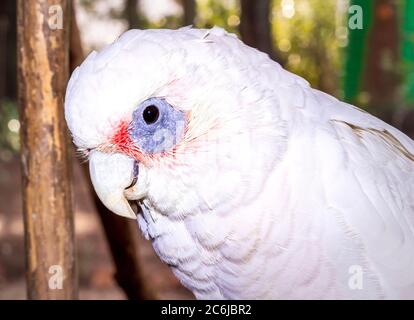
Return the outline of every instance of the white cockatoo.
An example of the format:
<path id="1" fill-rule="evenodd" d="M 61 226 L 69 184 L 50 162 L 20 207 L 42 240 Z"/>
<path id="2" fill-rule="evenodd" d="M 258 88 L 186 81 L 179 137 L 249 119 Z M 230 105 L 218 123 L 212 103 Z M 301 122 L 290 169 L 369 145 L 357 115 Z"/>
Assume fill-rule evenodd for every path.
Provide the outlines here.
<path id="1" fill-rule="evenodd" d="M 235 36 L 219 28 L 201 30 L 187 27 L 177 30 L 130 30 L 98 53 L 93 51 L 71 77 L 66 94 L 65 116 L 75 144 L 89 161 L 91 180 L 100 199 L 113 213 L 136 219 L 145 237 L 151 240 L 155 251 L 186 287 L 201 299 L 349 299 L 414 298 L 414 142 L 398 130 L 362 110 L 312 88 L 305 80 L 285 70 L 265 54 L 245 45 Z M 132 210 L 130 204 L 137 203 L 141 210 Z"/>

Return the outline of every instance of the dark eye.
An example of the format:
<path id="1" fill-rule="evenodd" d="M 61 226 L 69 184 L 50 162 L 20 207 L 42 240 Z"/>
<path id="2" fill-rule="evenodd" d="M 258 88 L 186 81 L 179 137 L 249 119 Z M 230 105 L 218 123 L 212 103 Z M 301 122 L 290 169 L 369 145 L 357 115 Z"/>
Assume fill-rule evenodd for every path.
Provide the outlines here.
<path id="1" fill-rule="evenodd" d="M 142 115 L 144 120 L 147 124 L 152 124 L 156 122 L 158 120 L 159 116 L 159 108 L 154 105 L 148 105 L 144 110 Z"/>

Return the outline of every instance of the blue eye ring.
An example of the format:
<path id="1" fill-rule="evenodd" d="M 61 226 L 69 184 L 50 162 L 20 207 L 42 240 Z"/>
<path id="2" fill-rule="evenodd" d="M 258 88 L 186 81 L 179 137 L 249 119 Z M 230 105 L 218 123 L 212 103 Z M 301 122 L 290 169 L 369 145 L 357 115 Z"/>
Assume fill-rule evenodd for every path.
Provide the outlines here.
<path id="1" fill-rule="evenodd" d="M 175 144 L 182 139 L 184 133 L 186 122 L 186 113 L 175 108 L 163 97 L 152 97 L 141 102 L 133 112 L 131 123 L 129 124 L 128 133 L 132 141 L 145 153 L 158 153 L 172 149 Z"/>

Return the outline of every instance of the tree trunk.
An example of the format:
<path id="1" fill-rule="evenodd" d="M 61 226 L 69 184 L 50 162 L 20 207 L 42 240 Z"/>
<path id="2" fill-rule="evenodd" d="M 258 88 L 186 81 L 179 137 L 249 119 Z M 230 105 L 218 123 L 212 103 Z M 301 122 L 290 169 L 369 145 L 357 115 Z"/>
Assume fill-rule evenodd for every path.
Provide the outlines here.
<path id="1" fill-rule="evenodd" d="M 16 100 L 16 89 L 17 85 L 16 74 L 16 24 L 16 4 L 15 0 L 2 0 L 0 3 L 0 42 L 2 49 L 0 56 L 0 99 L 6 97 L 9 99 Z"/>
<path id="2" fill-rule="evenodd" d="M 403 76 L 402 97 L 403 102 L 402 104 L 403 108 L 400 109 L 400 117 L 401 129 L 412 138 L 414 138 L 414 40 L 414 20 L 412 17 L 414 13 L 414 2 L 411 0 L 403 0 L 401 4 L 401 56 L 401 68 L 403 71 Z"/>
<path id="3" fill-rule="evenodd" d="M 396 4 L 393 0 L 352 0 L 351 5 L 359 5 L 363 10 L 363 24 L 362 29 L 350 29 L 349 42 L 346 52 L 344 87 L 345 99 L 349 102 L 363 107 L 388 123 L 392 123 L 396 105 L 399 104 L 399 90 L 400 80 L 398 74 L 400 40 L 399 36 L 398 15 Z"/>
<path id="4" fill-rule="evenodd" d="M 124 291 L 128 299 L 136 300 L 151 299 L 155 297 L 151 290 L 147 286 L 145 281 L 142 276 L 142 272 L 138 257 L 138 227 L 136 221 L 120 217 L 114 214 L 105 207 L 97 196 L 92 186 L 87 165 L 81 164 L 84 175 L 88 184 L 88 189 L 95 205 L 96 210 L 100 218 L 109 246 L 116 271 L 115 278 L 119 285 Z M 71 18 L 70 53 L 70 65 L 71 73 L 84 60 L 84 54 L 79 29 L 76 22 L 76 17 L 74 5 L 72 5 Z"/>
<path id="5" fill-rule="evenodd" d="M 139 0 L 126 0 L 125 4 L 124 15 L 128 23 L 128 29 L 137 29 L 142 27 L 142 22 L 139 13 L 138 14 L 139 8 Z"/>
<path id="6" fill-rule="evenodd" d="M 74 0 L 72 0 L 70 23 L 71 21 L 70 30 L 69 56 L 69 70 L 71 74 L 75 69 L 77 67 L 83 62 L 84 58 L 84 54 L 83 49 L 82 42 L 76 17 L 75 6 Z"/>
<path id="7" fill-rule="evenodd" d="M 7 53 L 8 35 L 8 31 L 10 27 L 9 22 L 8 15 L 5 14 L 5 3 L 0 2 L 0 43 L 2 43 L 3 48 L 3 52 L 0 56 L 0 100 L 8 94 L 6 94 L 7 88 L 6 90 L 8 72 L 7 71 L 7 59 L 8 51 Z"/>
<path id="8" fill-rule="evenodd" d="M 373 23 L 368 44 L 368 54 L 366 62 L 365 81 L 363 89 L 368 92 L 370 99 L 369 104 L 375 114 L 382 118 L 385 122 L 392 123 L 393 119 L 393 114 L 398 103 L 398 92 L 400 80 L 397 69 L 399 62 L 399 35 L 398 14 L 395 2 L 392 0 L 376 0 L 374 6 Z"/>
<path id="9" fill-rule="evenodd" d="M 74 299 L 78 298 L 75 260 L 75 249 L 71 186 L 71 169 L 69 164 L 68 137 L 63 115 L 63 102 L 68 73 L 69 7 L 70 3 L 65 0 L 18 0 L 18 93 L 21 110 L 21 157 L 23 184 L 23 209 L 26 247 L 27 289 L 29 299 Z M 49 22 L 51 5 L 57 17 L 62 12 L 62 28 L 50 28 Z"/>
<path id="10" fill-rule="evenodd" d="M 182 8 L 183 6 L 184 18 L 184 26 L 193 25 L 194 23 L 196 12 L 196 1 L 194 0 L 181 0 Z"/>
<path id="11" fill-rule="evenodd" d="M 241 10 L 240 33 L 243 40 L 247 45 L 254 47 L 268 54 L 273 59 L 280 62 L 280 59 L 274 50 L 273 45 L 270 20 L 269 17 L 271 5 L 270 0 L 241 0 Z"/>

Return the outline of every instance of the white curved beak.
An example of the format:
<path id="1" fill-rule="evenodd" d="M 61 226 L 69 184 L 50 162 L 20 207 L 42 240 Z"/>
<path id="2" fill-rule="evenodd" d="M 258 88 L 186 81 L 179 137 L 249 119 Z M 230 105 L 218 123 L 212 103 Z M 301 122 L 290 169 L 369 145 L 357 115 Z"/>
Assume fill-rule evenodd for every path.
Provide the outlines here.
<path id="1" fill-rule="evenodd" d="M 89 160 L 89 167 L 92 184 L 99 198 L 106 207 L 113 212 L 118 215 L 133 219 L 136 219 L 136 215 L 127 200 L 124 193 L 125 189 L 130 186 L 134 178 L 134 159 L 120 153 L 110 154 L 103 153 L 95 150 L 90 153 Z"/>

